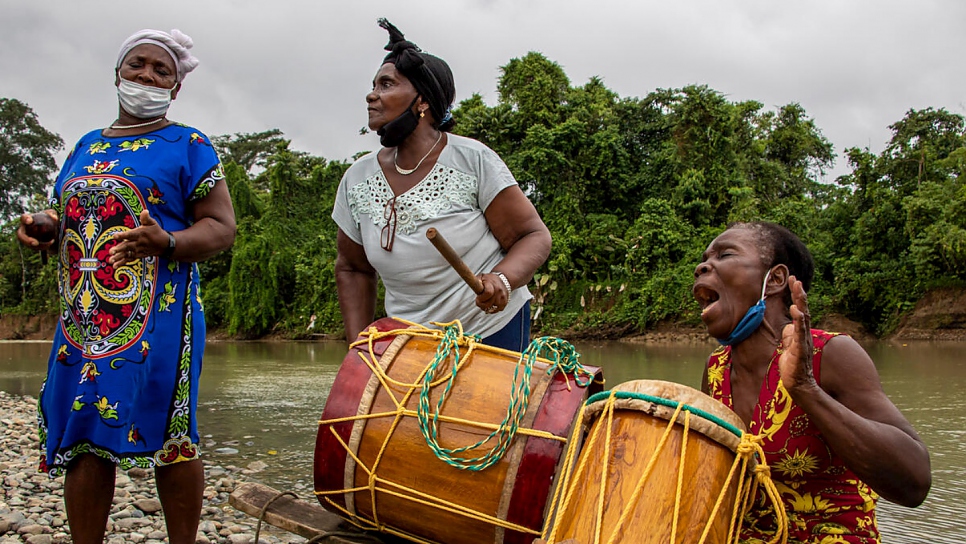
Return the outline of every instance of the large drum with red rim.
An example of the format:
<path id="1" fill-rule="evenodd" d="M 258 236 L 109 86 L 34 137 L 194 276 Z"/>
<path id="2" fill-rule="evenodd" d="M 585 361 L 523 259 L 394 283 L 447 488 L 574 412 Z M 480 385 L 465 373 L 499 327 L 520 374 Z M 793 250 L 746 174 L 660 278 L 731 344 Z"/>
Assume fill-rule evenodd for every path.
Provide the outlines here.
<path id="1" fill-rule="evenodd" d="M 602 380 L 598 368 L 561 365 L 559 361 L 512 352 L 479 344 L 470 336 L 421 327 L 386 318 L 373 323 L 351 347 L 340 368 L 322 414 L 315 450 L 315 491 L 322 505 L 361 526 L 416 540 L 452 544 L 508 543 L 528 544 L 542 532 L 548 504 L 578 410 L 589 395 L 601 389 Z"/>

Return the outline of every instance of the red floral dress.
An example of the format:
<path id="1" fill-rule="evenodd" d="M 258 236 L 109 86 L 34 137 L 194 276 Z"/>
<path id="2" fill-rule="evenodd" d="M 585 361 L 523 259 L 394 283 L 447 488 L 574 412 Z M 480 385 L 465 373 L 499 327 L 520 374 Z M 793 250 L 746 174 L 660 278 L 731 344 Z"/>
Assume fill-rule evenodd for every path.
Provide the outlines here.
<path id="1" fill-rule="evenodd" d="M 771 359 L 753 416 L 750 432 L 760 436 L 772 479 L 780 493 L 789 518 L 789 541 L 813 544 L 870 544 L 880 542 L 875 513 L 877 495 L 850 470 L 832 450 L 808 416 L 792 399 L 780 380 L 778 361 L 783 350 L 780 344 Z M 711 396 L 733 409 L 730 375 L 731 367 L 731 347 L 722 347 L 711 354 L 708 364 L 708 382 Z M 752 544 L 769 541 L 775 530 L 773 513 L 761 496 L 744 522 L 740 541 Z M 839 334 L 813 329 L 813 371 L 819 381 L 823 349 L 829 340 Z"/>

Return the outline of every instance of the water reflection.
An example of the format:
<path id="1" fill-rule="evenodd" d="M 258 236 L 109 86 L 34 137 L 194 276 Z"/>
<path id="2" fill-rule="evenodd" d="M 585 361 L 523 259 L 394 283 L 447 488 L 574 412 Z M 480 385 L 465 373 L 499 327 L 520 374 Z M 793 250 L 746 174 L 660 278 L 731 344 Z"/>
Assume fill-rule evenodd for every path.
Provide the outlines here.
<path id="1" fill-rule="evenodd" d="M 207 346 L 199 403 L 199 428 L 204 435 L 205 450 L 216 463 L 245 466 L 253 460 L 261 460 L 269 466 L 258 477 L 267 484 L 282 489 L 311 489 L 314 443 L 319 418 L 345 352 L 344 344 L 337 343 L 214 343 Z M 238 450 L 239 454 L 222 454 L 217 451 L 223 445 Z"/>
<path id="2" fill-rule="evenodd" d="M 966 380 L 966 346 L 953 343 L 883 343 L 866 347 L 877 364 L 884 389 L 916 429 L 930 449 L 933 483 L 929 496 L 923 505 L 913 511 L 881 500 L 880 527 L 885 536 L 900 535 L 894 542 L 962 543 L 966 531 L 964 520 L 966 492 L 966 398 L 962 393 Z"/>
<path id="3" fill-rule="evenodd" d="M 262 461 L 269 467 L 248 477 L 279 489 L 296 491 L 304 497 L 311 497 L 313 452 L 318 420 L 346 349 L 342 343 L 211 343 L 207 348 L 200 392 L 199 420 L 205 455 L 216 463 L 244 467 L 254 461 Z M 865 346 L 877 364 L 884 388 L 925 440 L 931 451 L 933 486 L 927 501 L 915 510 L 880 502 L 880 526 L 886 543 L 961 543 L 966 532 L 966 447 L 966 396 L 961 393 L 966 385 L 966 343 L 896 343 L 880 342 Z M 705 361 L 713 345 L 639 345 L 620 343 L 576 343 L 583 363 L 604 368 L 608 387 L 633 379 L 664 379 L 698 388 Z M 49 343 L 1 342 L 0 347 L 0 389 L 11 393 L 37 396 L 45 372 Z M 238 453 L 218 453 L 220 448 L 230 448 Z"/>

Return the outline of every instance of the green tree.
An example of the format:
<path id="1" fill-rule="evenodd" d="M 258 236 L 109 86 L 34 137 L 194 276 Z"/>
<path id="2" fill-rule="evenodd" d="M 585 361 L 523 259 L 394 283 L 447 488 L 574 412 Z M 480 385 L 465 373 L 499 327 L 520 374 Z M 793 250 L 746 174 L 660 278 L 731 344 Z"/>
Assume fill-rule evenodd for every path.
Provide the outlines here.
<path id="1" fill-rule="evenodd" d="M 853 192 L 843 205 L 829 207 L 829 212 L 836 212 L 844 224 L 850 225 L 846 244 L 840 244 L 832 255 L 835 263 L 836 303 L 849 315 L 882 334 L 890 332 L 900 319 L 929 288 L 964 279 L 956 271 L 963 263 L 963 198 L 963 159 L 966 142 L 966 120 L 960 115 L 930 108 L 923 110 L 910 110 L 903 119 L 890 126 L 893 134 L 885 150 L 878 157 L 865 150 L 851 149 L 846 152 L 854 171 L 839 181 Z"/>
<path id="2" fill-rule="evenodd" d="M 569 80 L 561 66 L 537 52 L 529 52 L 525 57 L 512 59 L 509 63 L 501 68 L 502 75 L 499 80 L 498 89 L 501 103 L 510 105 L 518 114 L 516 127 L 524 129 L 536 124 L 551 125 L 558 121 L 557 113 L 563 104 L 570 86 Z"/>
<path id="3" fill-rule="evenodd" d="M 234 247 L 229 276 L 230 295 L 229 330 L 234 334 L 251 337 L 261 336 L 274 330 L 304 330 L 312 314 L 325 313 L 325 324 L 332 324 L 331 309 L 337 307 L 331 265 L 335 255 L 335 226 L 330 217 L 336 189 L 346 165 L 338 162 L 334 163 L 280 146 L 276 153 L 268 158 L 265 176 L 269 186 L 267 207 L 261 217 L 240 231 Z"/>
<path id="4" fill-rule="evenodd" d="M 232 162 L 242 167 L 247 173 L 252 174 L 255 168 L 265 168 L 269 157 L 273 155 L 280 144 L 285 146 L 289 145 L 289 140 L 285 139 L 281 130 L 277 128 L 257 133 L 237 133 L 233 135 L 220 135 L 212 138 L 212 142 L 218 151 L 223 162 L 227 163 Z"/>
<path id="5" fill-rule="evenodd" d="M 905 197 L 902 203 L 906 213 L 906 233 L 911 239 L 910 252 L 917 276 L 932 279 L 938 283 L 949 277 L 966 282 L 966 147 L 960 147 L 934 166 L 938 169 L 944 170 L 949 173 L 942 181 L 924 181 L 915 194 Z"/>
<path id="6" fill-rule="evenodd" d="M 25 212 L 25 202 L 33 196 L 44 192 L 51 182 L 51 177 L 56 171 L 55 153 L 63 147 L 63 141 L 60 136 L 45 129 L 40 123 L 37 116 L 27 104 L 11 98 L 0 98 L 0 189 L 0 220 L 8 219 Z"/>
<path id="7" fill-rule="evenodd" d="M 654 90 L 642 98 L 618 96 L 596 77 L 574 87 L 561 67 L 539 53 L 529 53 L 502 66 L 498 103 L 489 107 L 478 94 L 464 100 L 454 112 L 459 133 L 483 141 L 504 159 L 552 232 L 554 242 L 549 259 L 533 278 L 535 331 L 556 334 L 623 334 L 667 321 L 698 325 L 700 313 L 690 294 L 694 268 L 707 244 L 732 221 L 771 220 L 789 227 L 805 241 L 816 259 L 816 278 L 809 295 L 813 319 L 828 311 L 844 313 L 880 333 L 888 333 L 928 288 L 966 285 L 966 124 L 962 116 L 939 109 L 912 110 L 891 126 L 892 138 L 882 154 L 860 149 L 845 150 L 850 173 L 829 184 L 823 180 L 834 159 L 831 145 L 801 105 L 794 103 L 771 109 L 754 100 L 732 103 L 722 93 L 703 85 Z M 239 234 L 233 249 L 202 264 L 207 315 L 214 327 L 227 322 L 232 333 L 251 338 L 274 332 L 290 336 L 342 330 L 333 273 L 336 228 L 330 217 L 337 184 L 348 165 L 290 149 L 290 142 L 277 130 L 217 137 L 235 207 Z M 13 222 L 6 223 L 10 244 L 0 244 L 0 311 L 52 311 L 54 270 L 12 241 Z"/>

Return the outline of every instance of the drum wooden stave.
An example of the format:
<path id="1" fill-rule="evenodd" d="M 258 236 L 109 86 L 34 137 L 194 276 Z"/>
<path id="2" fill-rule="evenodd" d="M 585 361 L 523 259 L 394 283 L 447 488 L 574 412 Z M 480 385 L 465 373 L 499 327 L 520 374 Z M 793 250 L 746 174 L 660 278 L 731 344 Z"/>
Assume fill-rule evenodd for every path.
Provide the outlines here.
<path id="1" fill-rule="evenodd" d="M 502 460 L 479 472 L 457 469 L 439 460 L 427 444 L 414 417 L 354 419 L 367 414 L 384 414 L 397 410 L 393 398 L 404 400 L 407 388 L 390 384 L 388 392 L 359 354 L 369 355 L 368 345 L 354 346 L 343 361 L 322 414 L 315 452 L 315 488 L 322 505 L 341 514 L 415 540 L 453 544 L 489 542 L 527 544 L 542 530 L 551 490 L 566 448 L 566 441 L 518 434 Z M 460 371 L 440 415 L 497 425 L 505 418 L 512 378 L 519 354 L 478 345 L 468 363 Z M 520 427 L 545 432 L 566 440 L 570 433 L 577 413 L 589 394 L 600 390 L 599 370 L 587 368 L 598 376 L 590 387 L 578 387 L 573 378 L 557 371 L 548 376 L 546 363 L 536 362 L 530 380 L 530 405 Z M 371 325 L 380 331 L 397 331 L 401 333 L 378 340 L 372 350 L 387 375 L 396 381 L 414 385 L 435 354 L 437 344 L 426 338 L 403 334 L 406 324 L 386 318 Z M 475 443 L 492 430 L 444 420 L 439 425 L 439 442 L 450 449 Z M 526 532 L 503 528 L 487 517 L 530 530 Z M 418 392 L 408 397 L 404 406 L 416 411 Z M 443 387 L 434 387 L 430 398 L 434 407 Z M 462 454 L 471 458 L 489 447 L 485 445 Z M 371 492 L 368 468 L 378 477 Z"/>
<path id="2" fill-rule="evenodd" d="M 589 402 L 583 419 L 589 430 L 566 489 L 560 497 L 549 534 L 551 543 L 572 539 L 584 543 L 589 542 L 639 544 L 678 542 L 698 543 L 704 534 L 706 544 L 729 542 L 732 520 L 742 487 L 752 473 L 747 469 L 730 477 L 744 424 L 731 410 L 697 390 L 679 384 L 654 380 L 638 380 L 618 385 L 613 389 L 636 397 L 666 399 L 671 406 L 638 398 L 615 398 L 607 441 L 607 399 Z M 672 426 L 676 402 L 686 405 Z M 689 409 L 695 409 L 689 414 L 687 434 L 683 426 Z"/>

